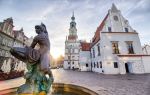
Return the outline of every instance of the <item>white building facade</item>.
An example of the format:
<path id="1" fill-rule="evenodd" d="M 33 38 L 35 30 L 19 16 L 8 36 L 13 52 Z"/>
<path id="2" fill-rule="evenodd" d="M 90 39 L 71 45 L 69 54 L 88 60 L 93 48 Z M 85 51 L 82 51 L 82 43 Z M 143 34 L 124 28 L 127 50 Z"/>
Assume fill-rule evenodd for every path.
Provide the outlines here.
<path id="1" fill-rule="evenodd" d="M 80 41 L 78 41 L 78 39 L 76 25 L 74 14 L 73 15 L 71 18 L 72 21 L 70 22 L 69 35 L 70 36 L 66 37 L 65 46 L 65 51 L 64 66 L 63 64 L 64 69 L 79 69 L 79 53 L 80 45 Z"/>
<path id="2" fill-rule="evenodd" d="M 92 41 L 88 47 L 91 48 L 86 51 L 82 50 L 81 48 L 79 61 L 81 65 L 82 63 L 81 71 L 86 71 L 90 70 L 94 72 L 102 73 L 107 74 L 123 74 L 130 73 L 139 74 L 146 73 L 150 73 L 150 63 L 149 65 L 150 59 L 150 55 L 146 54 L 143 53 L 142 48 L 138 34 L 129 24 L 128 20 L 125 19 L 122 15 L 120 11 L 121 10 L 118 10 L 114 4 L 113 4 L 111 9 L 110 9 L 102 22 L 97 29 L 93 38 Z M 90 60 L 83 61 L 83 59 L 89 59 L 89 54 L 90 56 Z M 82 48 L 83 48 L 82 44 L 81 47 Z M 84 68 L 82 67 L 86 67 L 86 69 Z M 86 65 L 89 64 L 88 66 Z M 84 51 L 84 55 L 83 53 Z"/>
<path id="3" fill-rule="evenodd" d="M 81 42 L 80 45 L 79 60 L 79 65 L 80 63 L 79 67 L 80 65 L 80 71 L 91 71 L 92 67 L 91 69 L 91 60 L 90 47 L 91 44 L 86 42 Z"/>

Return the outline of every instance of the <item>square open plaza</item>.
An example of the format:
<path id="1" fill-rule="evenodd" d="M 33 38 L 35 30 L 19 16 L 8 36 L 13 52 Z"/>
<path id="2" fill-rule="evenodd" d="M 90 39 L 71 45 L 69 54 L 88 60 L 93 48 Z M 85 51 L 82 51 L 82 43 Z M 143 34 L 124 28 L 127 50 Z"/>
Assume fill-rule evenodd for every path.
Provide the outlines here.
<path id="1" fill-rule="evenodd" d="M 64 38 L 63 47 L 64 51 L 64 55 L 56 59 L 53 58 L 53 54 L 50 54 L 49 51 L 50 45 L 48 40 L 51 40 L 52 45 L 56 44 L 49 36 L 51 32 L 48 32 L 50 26 L 46 24 L 41 23 L 41 25 L 36 26 L 35 30 L 38 36 L 32 37 L 28 37 L 26 32 L 25 28 L 15 29 L 14 21 L 13 17 L 7 18 L 0 22 L 0 95 L 19 95 L 80 95 L 150 95 L 150 55 L 150 45 L 146 44 L 142 45 L 140 37 L 141 31 L 138 31 L 131 26 L 127 18 L 123 17 L 122 11 L 117 4 L 114 3 L 113 2 L 106 14 L 100 14 L 104 17 L 98 26 L 93 32 L 94 36 L 88 35 L 91 36 L 90 41 L 83 40 L 79 38 L 80 33 L 77 28 L 78 23 L 76 23 L 78 18 L 77 17 L 76 10 L 72 12 L 71 21 L 70 20 L 69 30 L 65 36 L 63 34 L 60 36 Z M 44 52 L 47 48 L 46 54 L 48 54 L 48 58 L 43 55 L 40 54 L 38 61 L 32 65 L 28 63 L 35 60 L 38 55 L 38 53 L 33 50 L 40 50 Z M 32 52 L 30 56 L 26 58 L 27 54 L 23 51 L 19 50 L 19 48 L 26 49 L 24 48 L 30 47 L 34 48 L 29 52 Z M 18 51 L 12 51 L 21 56 L 16 57 L 11 53 L 12 47 L 19 47 Z M 40 66 L 46 63 L 50 64 L 43 71 Z M 30 62 L 19 59 L 23 54 L 23 59 L 31 57 Z M 76 0 L 64 0 L 66 4 Z M 52 12 L 53 9 L 44 11 L 45 16 L 48 12 Z M 47 39 L 47 44 L 43 41 Z M 43 47 L 45 43 L 48 47 Z M 144 0 L 139 3 L 142 4 L 145 0 Z M 45 71 L 48 67 L 49 71 Z M 72 3 L 82 2 L 77 0 L 77 2 Z M 44 22 L 47 17 L 44 17 Z M 43 25 L 45 28 L 40 27 Z M 32 24 L 36 18 L 34 18 Z M 61 49 L 62 47 L 56 47 Z M 28 18 L 29 22 L 31 20 Z M 60 2 L 59 0 L 56 2 Z M 9 2 L 10 4 L 13 2 Z"/>

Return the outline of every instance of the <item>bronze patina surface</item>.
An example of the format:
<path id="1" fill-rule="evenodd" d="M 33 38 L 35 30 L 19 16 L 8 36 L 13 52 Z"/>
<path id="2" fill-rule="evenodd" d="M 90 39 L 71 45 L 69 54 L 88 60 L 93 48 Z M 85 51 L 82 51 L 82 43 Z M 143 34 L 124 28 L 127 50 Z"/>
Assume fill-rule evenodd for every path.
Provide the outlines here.
<path id="1" fill-rule="evenodd" d="M 30 47 L 26 46 L 25 48 L 19 47 L 12 47 L 12 49 L 10 51 L 11 54 L 18 59 L 26 63 L 26 64 L 28 71 L 24 76 L 24 77 L 26 80 L 25 84 L 21 85 L 16 91 L 17 95 L 47 95 L 48 92 L 49 94 L 49 90 L 51 86 L 51 85 L 53 82 L 53 76 L 50 69 L 50 43 L 47 30 L 46 31 L 46 26 L 43 24 L 39 25 L 36 25 L 35 28 L 37 35 L 38 36 L 35 36 L 32 43 Z M 38 43 L 39 47 L 39 49 L 35 49 L 35 47 Z"/>

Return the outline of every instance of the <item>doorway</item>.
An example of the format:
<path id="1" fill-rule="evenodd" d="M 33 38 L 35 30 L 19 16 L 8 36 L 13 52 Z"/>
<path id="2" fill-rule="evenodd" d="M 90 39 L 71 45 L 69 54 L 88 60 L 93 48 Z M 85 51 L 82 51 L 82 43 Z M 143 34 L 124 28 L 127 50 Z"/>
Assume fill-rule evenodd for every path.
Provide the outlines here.
<path id="1" fill-rule="evenodd" d="M 129 68 L 128 63 L 125 63 L 126 74 L 127 73 L 129 73 Z"/>
<path id="2" fill-rule="evenodd" d="M 73 70 L 76 68 L 72 67 Z"/>

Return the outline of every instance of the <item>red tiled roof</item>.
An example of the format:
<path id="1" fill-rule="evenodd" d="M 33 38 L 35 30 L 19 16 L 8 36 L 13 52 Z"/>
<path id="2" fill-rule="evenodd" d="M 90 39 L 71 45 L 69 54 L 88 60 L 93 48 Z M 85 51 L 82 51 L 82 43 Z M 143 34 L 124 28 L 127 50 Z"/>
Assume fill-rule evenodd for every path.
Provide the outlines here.
<path id="1" fill-rule="evenodd" d="M 108 14 L 107 14 L 100 25 L 99 26 L 96 31 L 94 36 L 92 40 L 92 46 L 97 43 L 100 39 L 100 32 L 103 28 L 105 24 L 105 22 L 108 16 Z"/>
<path id="2" fill-rule="evenodd" d="M 82 51 L 90 51 L 90 47 L 91 43 L 81 42 L 81 47 Z"/>

